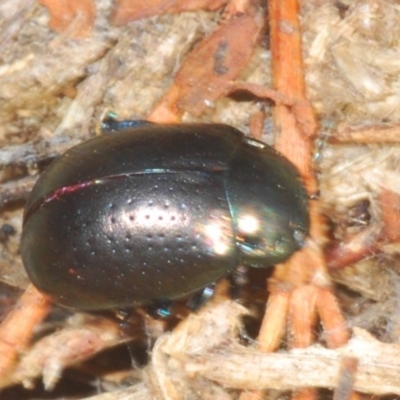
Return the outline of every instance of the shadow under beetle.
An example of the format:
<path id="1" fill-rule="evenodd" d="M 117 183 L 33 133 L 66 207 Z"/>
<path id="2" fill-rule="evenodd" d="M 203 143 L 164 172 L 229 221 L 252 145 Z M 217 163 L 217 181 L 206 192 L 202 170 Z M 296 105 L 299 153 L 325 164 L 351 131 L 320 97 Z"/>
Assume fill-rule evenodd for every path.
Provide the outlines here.
<path id="1" fill-rule="evenodd" d="M 53 162 L 41 176 L 34 188 L 25 209 L 21 251 L 24 264 L 32 283 L 56 302 L 65 306 L 90 310 L 129 307 L 140 304 L 173 300 L 197 291 L 234 271 L 237 266 L 266 267 L 285 260 L 303 244 L 309 223 L 306 192 L 301 185 L 297 171 L 292 164 L 272 148 L 227 125 L 211 124 L 160 125 L 122 121 L 111 126 L 112 134 L 99 136 L 74 147 Z"/>

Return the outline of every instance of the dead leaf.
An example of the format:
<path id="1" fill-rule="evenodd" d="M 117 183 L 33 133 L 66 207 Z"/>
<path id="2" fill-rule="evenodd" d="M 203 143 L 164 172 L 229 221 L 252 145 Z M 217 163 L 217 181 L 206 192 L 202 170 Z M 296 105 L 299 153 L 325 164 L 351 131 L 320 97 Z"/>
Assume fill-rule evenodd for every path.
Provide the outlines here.
<path id="1" fill-rule="evenodd" d="M 189 1 L 185 0 L 177 0 L 173 1 L 169 0 L 151 0 L 144 2 L 133 0 L 117 0 L 110 17 L 111 24 L 122 25 L 135 20 L 147 18 L 152 16 L 165 14 L 168 13 L 177 13 L 187 11 L 195 11 L 200 9 L 204 10 L 213 11 L 222 7 L 228 0 L 193 0 Z"/>
<path id="2" fill-rule="evenodd" d="M 68 31 L 68 36 L 78 39 L 87 37 L 91 34 L 95 17 L 95 7 L 92 0 L 39 0 L 39 3 L 48 8 L 51 16 L 49 23 L 49 27 L 58 33 L 62 33 Z"/>

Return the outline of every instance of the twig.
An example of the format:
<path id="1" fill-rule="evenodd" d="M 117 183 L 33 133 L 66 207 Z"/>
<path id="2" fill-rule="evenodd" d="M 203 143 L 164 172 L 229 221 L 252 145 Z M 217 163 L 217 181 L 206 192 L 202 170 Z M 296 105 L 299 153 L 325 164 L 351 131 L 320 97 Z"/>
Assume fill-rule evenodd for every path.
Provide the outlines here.
<path id="1" fill-rule="evenodd" d="M 54 137 L 37 142 L 32 142 L 20 145 L 7 146 L 0 149 L 0 169 L 15 166 L 31 166 L 44 161 L 52 159 L 66 151 L 66 150 L 79 143 L 81 140 L 67 136 L 54 136 Z"/>
<path id="2" fill-rule="evenodd" d="M 26 200 L 34 185 L 37 179 L 37 176 L 28 176 L 26 177 L 1 184 L 0 197 L 0 208 L 2 208 L 7 204 L 17 201 Z"/>
<path id="3" fill-rule="evenodd" d="M 359 362 L 357 374 L 354 383 L 354 389 L 362 392 L 378 395 L 389 394 L 400 394 L 400 383 L 398 377 L 400 373 L 400 346 L 392 344 L 385 344 L 376 340 L 364 330 L 355 328 L 355 334 L 345 347 L 334 350 L 323 348 L 317 345 L 304 349 L 295 349 L 285 354 L 281 353 L 275 353 L 263 354 L 243 349 L 215 352 L 213 357 L 209 359 L 202 354 L 202 361 L 188 363 L 185 367 L 188 372 L 200 374 L 209 379 L 226 386 L 229 381 L 229 386 L 246 390 L 257 388 L 262 389 L 292 390 L 304 387 L 321 387 L 330 389 L 338 384 L 343 357 L 357 358 Z"/>
<path id="4" fill-rule="evenodd" d="M 12 371 L 11 369 L 18 355 L 29 342 L 33 334 L 33 329 L 47 314 L 51 305 L 50 300 L 36 290 L 33 286 L 30 284 L 13 309 L 21 311 L 19 313 L 11 312 L 5 319 L 0 326 L 0 368 L 1 384 L 3 387 L 7 385 L 7 377 Z"/>
<path id="5" fill-rule="evenodd" d="M 355 125 L 344 124 L 338 125 L 334 135 L 329 137 L 329 142 L 334 143 L 345 143 L 370 144 L 375 143 L 379 144 L 386 143 L 400 143 L 400 124 L 377 124 Z"/>

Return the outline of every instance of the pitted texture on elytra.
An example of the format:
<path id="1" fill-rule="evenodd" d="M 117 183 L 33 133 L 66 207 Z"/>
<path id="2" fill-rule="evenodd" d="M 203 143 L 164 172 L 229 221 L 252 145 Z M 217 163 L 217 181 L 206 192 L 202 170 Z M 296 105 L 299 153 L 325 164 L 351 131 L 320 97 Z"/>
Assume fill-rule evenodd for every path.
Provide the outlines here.
<path id="1" fill-rule="evenodd" d="M 240 132 L 224 125 L 187 125 L 165 126 L 150 125 L 126 130 L 94 139 L 75 147 L 50 165 L 35 187 L 26 209 L 21 251 L 29 276 L 34 284 L 61 304 L 86 309 L 122 307 L 155 300 L 174 299 L 193 292 L 224 276 L 240 264 L 255 266 L 267 266 L 286 258 L 299 247 L 299 237 L 306 232 L 308 224 L 306 197 L 293 166 L 268 146 L 254 146 L 247 143 Z"/>

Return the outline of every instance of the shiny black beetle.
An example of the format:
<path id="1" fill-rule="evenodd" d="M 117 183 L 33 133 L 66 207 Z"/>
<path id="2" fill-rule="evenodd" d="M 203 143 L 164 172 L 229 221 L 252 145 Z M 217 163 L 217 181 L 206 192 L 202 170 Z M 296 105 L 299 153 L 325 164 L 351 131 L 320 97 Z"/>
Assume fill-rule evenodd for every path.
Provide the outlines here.
<path id="1" fill-rule="evenodd" d="M 39 179 L 26 205 L 21 250 L 23 261 L 31 280 L 36 287 L 62 305 L 84 309 L 98 309 L 117 308 L 179 298 L 197 291 L 231 272 L 239 265 L 265 267 L 285 260 L 302 245 L 308 228 L 307 197 L 296 170 L 292 164 L 266 144 L 244 136 L 240 131 L 222 124 L 157 125 L 145 123 L 135 127 L 121 121 L 112 134 L 96 137 L 71 149 L 52 163 Z"/>

